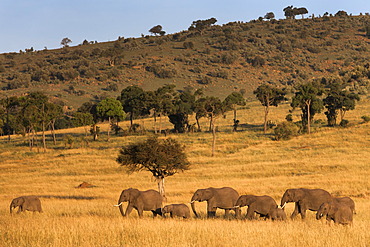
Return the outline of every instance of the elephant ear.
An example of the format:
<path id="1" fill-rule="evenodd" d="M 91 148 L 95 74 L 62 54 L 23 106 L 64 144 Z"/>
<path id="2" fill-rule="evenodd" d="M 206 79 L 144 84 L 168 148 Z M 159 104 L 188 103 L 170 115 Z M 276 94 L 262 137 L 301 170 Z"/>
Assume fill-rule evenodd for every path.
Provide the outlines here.
<path id="1" fill-rule="evenodd" d="M 206 189 L 204 189 L 203 194 L 203 198 L 207 200 L 213 197 L 214 195 L 214 190 L 210 188 Z"/>
<path id="2" fill-rule="evenodd" d="M 132 201 L 136 199 L 140 194 L 140 191 L 139 190 L 130 188 L 129 195 L 129 200 Z"/>
<path id="3" fill-rule="evenodd" d="M 255 197 L 257 196 L 251 195 L 247 195 L 246 198 L 246 204 L 249 205 L 255 202 L 257 198 Z"/>
<path id="4" fill-rule="evenodd" d="M 300 200 L 304 197 L 304 191 L 300 189 L 296 189 L 294 190 L 293 190 L 290 192 L 292 200 L 296 202 Z"/>

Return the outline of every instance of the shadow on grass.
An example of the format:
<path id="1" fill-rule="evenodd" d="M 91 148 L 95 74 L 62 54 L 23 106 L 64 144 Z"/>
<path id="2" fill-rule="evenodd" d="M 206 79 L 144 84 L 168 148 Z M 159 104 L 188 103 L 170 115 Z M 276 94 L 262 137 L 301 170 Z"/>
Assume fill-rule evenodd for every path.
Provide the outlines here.
<path id="1" fill-rule="evenodd" d="M 37 197 L 41 198 L 54 199 L 71 200 L 92 200 L 101 199 L 101 197 L 97 197 L 83 196 L 65 196 L 49 195 L 42 195 Z"/>

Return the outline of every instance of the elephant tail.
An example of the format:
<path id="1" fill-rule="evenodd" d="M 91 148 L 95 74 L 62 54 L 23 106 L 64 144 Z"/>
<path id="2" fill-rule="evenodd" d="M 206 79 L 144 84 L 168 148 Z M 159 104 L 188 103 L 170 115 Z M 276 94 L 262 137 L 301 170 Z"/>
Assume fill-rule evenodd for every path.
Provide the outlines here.
<path id="1" fill-rule="evenodd" d="M 195 208 L 195 200 L 194 200 L 190 202 L 192 210 L 193 210 L 193 212 L 196 217 L 200 217 L 199 216 L 196 211 Z"/>

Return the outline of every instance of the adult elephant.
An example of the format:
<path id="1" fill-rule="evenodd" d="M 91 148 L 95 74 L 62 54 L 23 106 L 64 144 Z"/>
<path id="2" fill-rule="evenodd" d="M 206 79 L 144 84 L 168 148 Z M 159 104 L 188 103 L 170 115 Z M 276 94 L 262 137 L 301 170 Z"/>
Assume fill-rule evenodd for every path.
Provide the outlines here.
<path id="1" fill-rule="evenodd" d="M 194 193 L 191 199 L 191 206 L 194 213 L 196 217 L 199 217 L 195 209 L 194 201 L 204 202 L 202 201 L 207 201 L 207 217 L 215 217 L 217 208 L 225 210 L 225 217 L 229 217 L 229 211 L 234 210 L 237 218 L 240 216 L 240 209 L 234 207 L 236 202 L 239 197 L 238 192 L 234 189 L 229 187 L 217 188 L 209 187 L 211 188 L 199 189 Z"/>
<path id="2" fill-rule="evenodd" d="M 14 208 L 19 207 L 17 213 L 23 212 L 25 211 L 40 212 L 41 214 L 42 210 L 41 203 L 40 199 L 36 196 L 20 196 L 22 197 L 14 198 L 12 201 L 10 205 L 10 212 L 12 215 L 13 209 Z"/>
<path id="3" fill-rule="evenodd" d="M 281 200 L 281 207 L 284 208 L 287 203 L 291 202 L 295 202 L 295 208 L 291 216 L 292 219 L 296 217 L 300 213 L 303 220 L 306 216 L 306 210 L 317 211 L 323 203 L 328 202 L 332 202 L 333 198 L 330 193 L 322 189 L 314 189 L 298 188 L 296 189 L 287 189 L 284 194 Z"/>
<path id="4" fill-rule="evenodd" d="M 129 189 L 123 190 L 119 198 L 117 207 L 118 206 L 120 211 L 122 215 L 127 217 L 133 209 L 137 210 L 139 217 L 143 217 L 143 211 L 152 211 L 154 218 L 157 214 L 162 215 L 161 210 L 162 206 L 163 198 L 160 193 L 154 190 L 140 191 L 138 189 L 130 188 Z M 125 213 L 123 212 L 123 208 L 122 206 L 123 202 L 129 202 Z"/>
<path id="5" fill-rule="evenodd" d="M 264 196 L 247 195 L 243 195 L 238 198 L 238 199 L 236 203 L 236 207 L 241 207 L 248 206 L 246 217 L 247 219 L 251 220 L 255 218 L 255 213 L 259 214 L 261 217 L 270 218 L 273 220 L 279 219 L 278 214 L 278 206 L 274 199 L 272 197 L 264 195 Z"/>

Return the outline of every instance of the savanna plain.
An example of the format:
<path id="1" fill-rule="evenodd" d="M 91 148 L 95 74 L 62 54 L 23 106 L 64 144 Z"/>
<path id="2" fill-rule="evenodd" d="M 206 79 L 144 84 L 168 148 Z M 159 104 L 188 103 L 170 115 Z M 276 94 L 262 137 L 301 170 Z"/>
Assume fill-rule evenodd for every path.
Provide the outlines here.
<path id="1" fill-rule="evenodd" d="M 263 109 L 257 102 L 250 102 L 248 109 L 238 110 L 241 127 L 238 132 L 232 132 L 232 114 L 217 120 L 217 143 L 215 157 L 211 156 L 212 133 L 171 134 L 158 138 L 173 138 L 186 146 L 185 151 L 191 164 L 191 169 L 166 178 L 166 204 L 177 203 L 188 203 L 195 190 L 201 188 L 231 186 L 241 194 L 270 195 L 279 203 L 283 192 L 289 188 L 322 188 L 337 196 L 350 196 L 356 204 L 353 226 L 329 225 L 324 220 L 317 221 L 313 212 L 309 212 L 305 220 L 289 218 L 294 206 L 291 202 L 286 207 L 288 221 L 278 222 L 259 220 L 249 221 L 223 218 L 223 212 L 218 210 L 216 219 L 206 219 L 206 202 L 195 204 L 201 215 L 200 219 L 189 219 L 153 218 L 151 213 L 145 212 L 143 218 L 138 218 L 135 209 L 128 218 L 123 218 L 115 206 L 122 190 L 131 187 L 141 190 L 157 189 L 157 184 L 148 171 L 129 174 L 115 161 L 120 147 L 147 138 L 152 128 L 153 119 L 136 120 L 148 130 L 147 135 L 113 136 L 108 143 L 106 136 L 107 125 L 101 124 L 102 134 L 99 141 L 83 145 L 77 141 L 85 134 L 84 128 L 58 130 L 58 145 L 52 145 L 51 138 L 46 151 L 28 148 L 26 137 L 12 135 L 10 143 L 5 136 L 0 138 L 0 246 L 201 246 L 370 246 L 370 200 L 370 123 L 361 123 L 361 116 L 370 113 L 370 99 L 362 99 L 354 111 L 347 112 L 346 118 L 351 122 L 347 128 L 315 128 L 311 135 L 302 135 L 286 141 L 272 141 L 272 130 L 263 135 Z M 36 195 L 40 197 L 44 213 L 27 213 L 9 215 L 9 206 L 12 199 L 24 195 Z M 278 123 L 290 108 L 287 104 L 271 110 L 271 119 Z M 64 145 L 62 138 L 67 134 L 75 136 L 76 142 L 72 148 Z M 89 182 L 97 187 L 83 189 L 74 188 L 84 181 Z M 319 114 L 316 118 L 325 120 L 325 114 Z M 128 123 L 122 121 L 121 126 L 127 129 Z M 297 111 L 295 117 L 300 117 Z"/>

